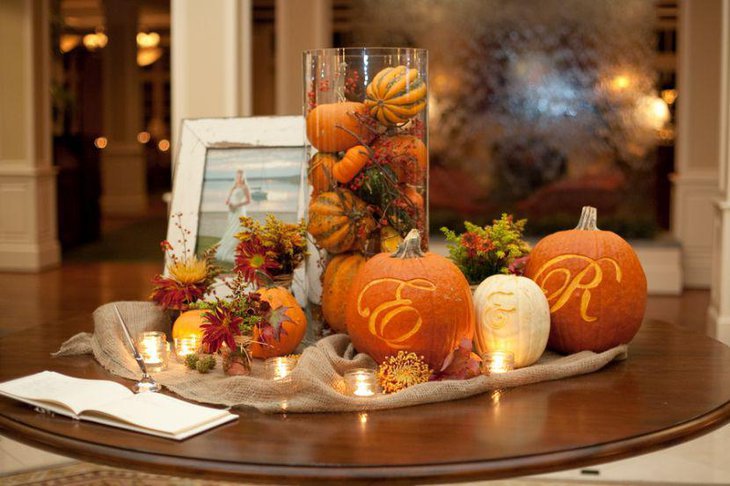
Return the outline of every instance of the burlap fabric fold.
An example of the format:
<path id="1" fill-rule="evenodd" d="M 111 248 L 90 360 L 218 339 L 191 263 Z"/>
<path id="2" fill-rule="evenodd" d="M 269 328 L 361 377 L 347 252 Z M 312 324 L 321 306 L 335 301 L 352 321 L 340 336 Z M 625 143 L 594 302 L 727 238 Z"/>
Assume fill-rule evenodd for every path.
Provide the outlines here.
<path id="1" fill-rule="evenodd" d="M 203 374 L 189 370 L 171 358 L 168 369 L 153 376 L 160 384 L 184 398 L 204 403 L 255 408 L 264 413 L 299 412 L 305 413 L 374 410 L 394 408 L 459 399 L 496 389 L 514 387 L 590 373 L 598 370 L 614 360 L 624 359 L 628 350 L 625 344 L 601 353 L 585 352 L 564 356 L 546 352 L 538 363 L 529 367 L 498 375 L 477 377 L 469 380 L 429 382 L 411 387 L 398 393 L 358 399 L 344 394 L 343 374 L 349 369 L 362 367 L 373 368 L 376 363 L 367 355 L 356 352 L 346 335 L 336 334 L 322 339 L 305 349 L 289 381 L 272 381 L 263 377 L 263 363 L 255 361 L 251 376 L 225 376 L 219 363 L 211 373 Z M 94 311 L 94 333 L 80 333 L 67 340 L 54 356 L 92 354 L 103 367 L 113 374 L 130 379 L 139 378 L 140 372 L 122 337 L 122 332 L 111 304 L 107 304 Z M 116 302 L 118 307 L 133 335 L 143 331 L 169 331 L 169 317 L 155 305 L 147 302 Z"/>

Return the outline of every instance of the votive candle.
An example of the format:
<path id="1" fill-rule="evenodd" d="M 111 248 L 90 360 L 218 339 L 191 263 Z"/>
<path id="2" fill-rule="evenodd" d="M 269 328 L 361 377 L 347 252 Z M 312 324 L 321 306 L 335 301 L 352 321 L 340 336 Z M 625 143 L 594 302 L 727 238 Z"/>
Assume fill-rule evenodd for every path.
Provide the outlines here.
<path id="1" fill-rule="evenodd" d="M 142 332 L 138 338 L 138 350 L 144 362 L 148 372 L 152 373 L 164 370 L 167 366 L 169 346 L 167 342 L 165 333 L 156 331 Z"/>
<path id="2" fill-rule="evenodd" d="M 360 368 L 347 371 L 344 376 L 346 390 L 348 394 L 358 397 L 368 397 L 373 396 L 380 391 L 380 387 L 378 383 L 376 371 L 370 369 Z"/>
<path id="3" fill-rule="evenodd" d="M 270 358 L 265 361 L 265 368 L 268 377 L 273 380 L 282 380 L 288 377 L 296 366 L 298 360 L 296 357 L 288 356 L 278 357 Z"/>
<path id="4" fill-rule="evenodd" d="M 175 349 L 175 353 L 177 357 L 178 361 L 184 361 L 187 356 L 193 354 L 197 352 L 200 345 L 200 341 L 198 335 L 190 335 L 188 336 L 174 339 Z"/>
<path id="5" fill-rule="evenodd" d="M 482 370 L 483 374 L 496 374 L 508 372 L 513 370 L 515 362 L 514 359 L 514 354 L 510 352 L 500 351 L 495 351 L 493 352 L 485 353 L 482 357 Z"/>

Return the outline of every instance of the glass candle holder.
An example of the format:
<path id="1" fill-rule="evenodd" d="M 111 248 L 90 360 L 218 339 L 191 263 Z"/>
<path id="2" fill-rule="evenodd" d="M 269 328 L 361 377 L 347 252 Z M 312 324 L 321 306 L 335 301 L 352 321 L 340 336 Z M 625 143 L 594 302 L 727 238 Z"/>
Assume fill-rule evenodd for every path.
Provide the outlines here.
<path id="1" fill-rule="evenodd" d="M 137 344 L 139 352 L 149 373 L 159 372 L 167 368 L 169 351 L 170 347 L 164 332 L 152 331 L 139 333 Z"/>
<path id="2" fill-rule="evenodd" d="M 514 354 L 510 352 L 498 351 L 482 354 L 482 373 L 486 375 L 503 373 L 514 370 L 515 362 Z"/>
<path id="3" fill-rule="evenodd" d="M 283 380 L 288 378 L 296 366 L 298 359 L 297 357 L 287 356 L 279 357 L 270 358 L 265 361 L 265 367 L 266 375 L 269 379 L 277 381 Z"/>
<path id="4" fill-rule="evenodd" d="M 190 336 L 174 339 L 175 353 L 176 357 L 179 362 L 184 362 L 186 357 L 197 352 L 200 348 L 201 342 L 200 338 L 196 335 L 190 335 Z"/>
<path id="5" fill-rule="evenodd" d="M 363 369 L 355 369 L 347 371 L 344 376 L 345 386 L 346 392 L 350 395 L 358 397 L 369 397 L 373 396 L 381 391 L 377 377 L 377 372 L 374 370 L 361 368 Z"/>
<path id="6" fill-rule="evenodd" d="M 428 117 L 429 103 L 427 50 L 411 48 L 334 48 L 309 50 L 304 53 L 304 87 L 303 113 L 306 123 L 306 172 L 309 243 L 306 267 L 307 296 L 313 315 L 320 316 L 334 330 L 344 331 L 346 326 L 340 313 L 330 311 L 341 307 L 322 301 L 331 298 L 323 289 L 322 276 L 333 256 L 347 252 L 368 256 L 380 252 L 394 252 L 407 233 L 414 228 L 421 232 L 423 251 L 428 247 Z M 332 226 L 330 211 L 339 211 L 350 216 L 347 221 L 338 220 L 336 228 Z"/>

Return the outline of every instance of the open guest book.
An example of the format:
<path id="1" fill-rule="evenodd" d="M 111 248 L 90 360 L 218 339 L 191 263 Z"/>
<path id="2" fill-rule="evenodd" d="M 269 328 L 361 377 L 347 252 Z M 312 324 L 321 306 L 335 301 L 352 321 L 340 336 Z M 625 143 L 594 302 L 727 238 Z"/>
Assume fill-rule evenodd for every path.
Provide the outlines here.
<path id="1" fill-rule="evenodd" d="M 101 380 L 80 379 L 49 371 L 44 371 L 33 375 L 5 382 L 0 384 L 0 394 L 70 418 L 88 421 L 171 439 L 182 440 L 235 419 L 239 416 L 224 410 L 200 406 L 158 393 L 145 393 L 135 394 L 119 383 Z"/>

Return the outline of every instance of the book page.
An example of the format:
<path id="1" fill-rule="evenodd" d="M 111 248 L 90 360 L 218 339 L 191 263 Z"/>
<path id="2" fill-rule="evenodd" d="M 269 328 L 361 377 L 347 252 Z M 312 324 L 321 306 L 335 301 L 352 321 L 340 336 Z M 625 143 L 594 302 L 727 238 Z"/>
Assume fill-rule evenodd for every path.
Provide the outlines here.
<path id="1" fill-rule="evenodd" d="M 187 430 L 212 422 L 224 417 L 233 415 L 229 411 L 195 405 L 169 396 L 157 393 L 142 393 L 119 401 L 106 403 L 89 411 L 88 415 L 98 412 L 147 429 L 160 431 L 173 435 L 181 434 Z"/>
<path id="2" fill-rule="evenodd" d="M 94 408 L 106 402 L 122 400 L 134 396 L 131 391 L 119 383 L 103 380 L 80 379 L 49 371 L 39 373 L 0 384 L 0 393 L 19 400 L 27 399 L 36 402 L 47 401 L 62 404 L 69 408 L 75 415 L 79 415 L 83 410 Z"/>

